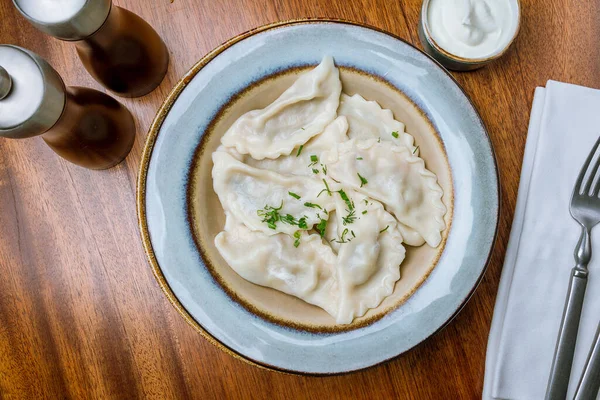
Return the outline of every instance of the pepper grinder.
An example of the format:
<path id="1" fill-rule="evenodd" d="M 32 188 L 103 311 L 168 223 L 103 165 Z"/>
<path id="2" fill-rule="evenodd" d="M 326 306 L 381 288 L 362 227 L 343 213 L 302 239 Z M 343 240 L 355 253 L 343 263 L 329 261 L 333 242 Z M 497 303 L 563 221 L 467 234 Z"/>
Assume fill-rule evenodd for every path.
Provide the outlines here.
<path id="1" fill-rule="evenodd" d="M 115 94 L 124 97 L 139 97 L 151 92 L 160 84 L 166 74 L 169 58 L 167 49 L 163 41 L 153 28 L 136 14 L 112 4 L 112 0 L 57 0 L 51 1 L 29 0 L 13 0 L 16 7 L 27 20 L 40 30 L 59 39 L 74 42 L 79 56 L 85 67 L 95 80 Z"/>
<path id="2" fill-rule="evenodd" d="M 45 60 L 28 50 L 13 45 L 0 45 L 0 137 L 13 138 L 26 138 L 40 135 L 52 150 L 68 161 L 90 169 L 106 169 L 118 164 L 128 155 L 135 138 L 135 125 L 132 115 L 122 104 L 106 94 L 92 89 L 77 87 L 66 87 L 58 74 Z"/>

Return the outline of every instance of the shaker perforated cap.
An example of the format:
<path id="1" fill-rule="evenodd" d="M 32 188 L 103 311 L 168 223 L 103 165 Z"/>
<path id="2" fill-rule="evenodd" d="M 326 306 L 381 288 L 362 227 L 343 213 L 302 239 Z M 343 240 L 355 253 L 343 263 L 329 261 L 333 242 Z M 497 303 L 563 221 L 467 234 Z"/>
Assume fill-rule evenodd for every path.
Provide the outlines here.
<path id="1" fill-rule="evenodd" d="M 21 14 L 40 30 L 50 35 L 63 40 L 80 40 L 89 36 L 99 29 L 105 22 L 109 14 L 113 0 L 13 0 L 14 4 Z"/>
<path id="2" fill-rule="evenodd" d="M 9 87 L 4 97 L 0 96 L 0 136 L 11 138 L 25 138 L 42 134 L 52 127 L 59 119 L 65 106 L 65 87 L 59 75 L 44 59 L 27 50 L 13 45 L 0 45 L 0 67 L 4 72 L 0 74 L 0 88 L 5 84 Z"/>

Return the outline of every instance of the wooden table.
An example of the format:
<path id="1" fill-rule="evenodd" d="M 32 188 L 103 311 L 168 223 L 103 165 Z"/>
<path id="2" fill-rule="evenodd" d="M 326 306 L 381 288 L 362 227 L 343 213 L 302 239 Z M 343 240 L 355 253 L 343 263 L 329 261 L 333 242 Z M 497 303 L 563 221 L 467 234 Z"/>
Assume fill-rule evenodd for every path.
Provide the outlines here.
<path id="1" fill-rule="evenodd" d="M 498 63 L 476 72 L 453 74 L 472 98 L 487 125 L 497 154 L 503 190 L 499 236 L 489 268 L 475 295 L 458 317 L 445 329 L 419 347 L 389 363 L 349 375 L 321 378 L 284 375 L 255 368 L 216 349 L 190 327 L 165 298 L 150 270 L 139 238 L 135 205 L 135 191 L 139 160 L 150 122 L 163 99 L 181 75 L 204 54 L 232 36 L 264 23 L 307 16 L 339 17 L 362 22 L 390 31 L 418 46 L 417 25 L 421 0 L 378 0 L 115 0 L 115 4 L 128 8 L 150 22 L 163 37 L 172 55 L 168 75 L 157 90 L 141 99 L 120 99 L 135 115 L 139 134 L 130 155 L 123 164 L 104 172 L 87 171 L 60 159 L 38 138 L 23 140 L 0 140 L 0 362 L 0 398 L 213 398 L 325 398 L 329 399 L 366 398 L 464 399 L 481 397 L 486 345 L 501 269 L 515 205 L 520 169 L 534 88 L 554 79 L 600 88 L 600 2 L 565 0 L 522 0 L 523 22 L 517 43 Z M 80 64 L 73 46 L 41 34 L 16 13 L 10 0 L 0 0 L 0 42 L 24 46 L 46 58 L 69 84 L 101 89 Z"/>

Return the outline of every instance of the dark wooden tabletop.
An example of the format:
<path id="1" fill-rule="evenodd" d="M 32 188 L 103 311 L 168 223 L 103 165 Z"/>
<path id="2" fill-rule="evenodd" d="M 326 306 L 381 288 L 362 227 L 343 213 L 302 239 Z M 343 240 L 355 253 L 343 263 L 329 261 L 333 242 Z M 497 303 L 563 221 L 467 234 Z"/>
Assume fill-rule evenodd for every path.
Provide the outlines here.
<path id="1" fill-rule="evenodd" d="M 514 208 L 532 98 L 534 89 L 552 79 L 600 88 L 600 3 L 593 0 L 522 0 L 522 28 L 516 44 L 499 62 L 475 72 L 453 74 L 473 100 L 488 128 L 497 155 L 502 185 L 502 209 L 498 238 L 489 269 L 471 301 L 449 326 L 414 350 L 386 364 L 353 374 L 321 378 L 285 375 L 253 367 L 230 356 L 210 344 L 182 319 L 161 291 L 146 260 L 138 232 L 135 203 L 138 166 L 148 128 L 160 104 L 176 82 L 198 59 L 230 37 L 265 23 L 308 16 L 335 17 L 366 23 L 393 33 L 420 47 L 416 30 L 421 0 L 114 0 L 118 4 L 138 14 L 153 25 L 165 41 L 172 55 L 168 75 L 157 90 L 139 99 L 120 99 L 135 115 L 138 135 L 127 161 L 108 171 L 94 172 L 72 165 L 55 155 L 40 138 L 20 140 L 0 139 L 0 388 L 0 398 L 128 398 L 199 398 L 337 399 L 360 398 L 467 399 L 481 397 L 487 338 Z M 102 88 L 84 70 L 73 45 L 41 34 L 17 14 L 10 0 L 0 0 L 0 43 L 21 45 L 45 57 L 58 71 L 68 85 Z"/>

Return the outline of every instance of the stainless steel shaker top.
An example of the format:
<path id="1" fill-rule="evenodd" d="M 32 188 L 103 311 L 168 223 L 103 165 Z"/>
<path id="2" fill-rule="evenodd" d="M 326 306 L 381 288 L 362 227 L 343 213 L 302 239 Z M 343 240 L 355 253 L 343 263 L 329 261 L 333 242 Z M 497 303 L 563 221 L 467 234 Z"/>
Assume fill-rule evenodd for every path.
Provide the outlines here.
<path id="1" fill-rule="evenodd" d="M 33 53 L 17 46 L 7 45 L 0 45 L 0 136 L 11 138 L 25 138 L 35 136 L 43 133 L 52 127 L 59 119 L 65 106 L 65 87 L 59 75 L 45 60 Z"/>
<path id="2" fill-rule="evenodd" d="M 112 5 L 112 0 L 13 0 L 14 4 L 21 14 L 40 30 L 50 35 L 63 40 L 80 40 L 89 36 L 99 29 L 103 24 L 108 16 Z"/>

